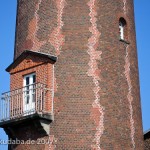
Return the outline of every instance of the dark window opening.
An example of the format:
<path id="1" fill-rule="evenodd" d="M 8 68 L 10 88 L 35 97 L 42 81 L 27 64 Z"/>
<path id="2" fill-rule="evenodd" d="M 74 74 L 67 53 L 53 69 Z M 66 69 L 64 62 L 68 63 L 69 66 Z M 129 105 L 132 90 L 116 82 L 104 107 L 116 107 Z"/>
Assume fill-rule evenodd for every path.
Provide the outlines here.
<path id="1" fill-rule="evenodd" d="M 123 40 L 127 40 L 127 24 L 125 19 L 124 18 L 120 18 L 119 21 L 119 27 L 120 39 Z"/>

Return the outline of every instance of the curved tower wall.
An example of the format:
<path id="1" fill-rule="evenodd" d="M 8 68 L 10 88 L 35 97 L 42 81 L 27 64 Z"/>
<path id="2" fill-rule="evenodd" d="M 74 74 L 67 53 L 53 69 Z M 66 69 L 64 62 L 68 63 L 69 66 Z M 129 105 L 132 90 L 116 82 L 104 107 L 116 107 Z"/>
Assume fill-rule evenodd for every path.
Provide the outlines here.
<path id="1" fill-rule="evenodd" d="M 18 0 L 18 10 L 16 30 L 16 36 L 15 59 L 25 50 L 31 50 L 50 54 L 58 57 L 55 67 L 55 75 L 54 116 L 54 120 L 51 124 L 49 137 L 51 141 L 48 148 L 65 149 L 86 149 L 107 150 L 112 149 L 119 150 L 123 149 L 127 150 L 132 149 L 136 149 L 143 150 L 143 139 L 140 98 L 138 69 L 136 43 L 133 4 L 133 0 L 116 0 L 114 1 L 106 0 L 23 0 Z M 122 16 L 126 21 L 126 38 L 124 41 L 119 39 L 119 20 Z"/>

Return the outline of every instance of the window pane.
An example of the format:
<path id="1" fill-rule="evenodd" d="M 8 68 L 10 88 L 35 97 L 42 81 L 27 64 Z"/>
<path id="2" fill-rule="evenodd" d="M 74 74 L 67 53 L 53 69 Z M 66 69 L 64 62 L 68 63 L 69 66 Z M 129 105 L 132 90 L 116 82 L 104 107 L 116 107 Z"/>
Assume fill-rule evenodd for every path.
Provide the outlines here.
<path id="1" fill-rule="evenodd" d="M 29 100 L 30 98 L 28 94 L 26 97 L 26 104 L 29 104 Z"/>
<path id="2" fill-rule="evenodd" d="M 32 102 L 35 102 L 36 98 L 35 93 L 33 93 L 32 96 Z"/>
<path id="3" fill-rule="evenodd" d="M 26 94 L 29 94 L 29 86 L 27 86 L 26 89 Z"/>
<path id="4" fill-rule="evenodd" d="M 33 75 L 33 83 L 37 82 L 36 81 L 36 77 L 37 76 Z"/>
<path id="5" fill-rule="evenodd" d="M 29 77 L 26 77 L 26 85 L 29 85 Z"/>

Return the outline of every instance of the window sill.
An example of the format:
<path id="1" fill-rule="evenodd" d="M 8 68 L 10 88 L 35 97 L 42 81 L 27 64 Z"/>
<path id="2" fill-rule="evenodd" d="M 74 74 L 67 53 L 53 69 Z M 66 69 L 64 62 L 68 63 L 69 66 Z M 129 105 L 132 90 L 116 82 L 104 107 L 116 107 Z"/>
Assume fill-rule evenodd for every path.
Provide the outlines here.
<path id="1" fill-rule="evenodd" d="M 119 41 L 124 42 L 126 44 L 130 44 L 130 42 L 123 39 L 119 39 Z"/>

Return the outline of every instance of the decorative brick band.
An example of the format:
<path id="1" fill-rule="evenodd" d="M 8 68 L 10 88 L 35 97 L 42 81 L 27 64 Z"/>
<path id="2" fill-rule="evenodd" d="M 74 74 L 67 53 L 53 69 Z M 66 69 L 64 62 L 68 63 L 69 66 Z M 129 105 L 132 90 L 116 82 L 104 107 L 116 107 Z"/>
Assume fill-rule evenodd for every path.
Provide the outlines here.
<path id="1" fill-rule="evenodd" d="M 123 0 L 123 6 L 124 4 L 123 8 L 125 15 L 127 13 L 126 4 L 127 3 L 126 0 Z"/>
<path id="2" fill-rule="evenodd" d="M 54 135 L 50 135 L 49 133 L 49 139 L 50 143 L 49 146 L 49 150 L 54 150 L 55 148 L 53 144 L 54 139 Z"/>
<path id="3" fill-rule="evenodd" d="M 94 144 L 91 145 L 92 149 L 99 150 L 101 150 L 100 145 L 100 139 L 104 131 L 104 108 L 101 106 L 100 101 L 100 94 L 99 96 L 100 87 L 99 83 L 100 79 L 99 73 L 96 72 L 99 72 L 97 61 L 97 60 L 101 60 L 101 56 L 102 52 L 100 51 L 96 51 L 97 48 L 100 35 L 100 33 L 97 28 L 97 24 L 96 22 L 97 20 L 96 15 L 97 15 L 95 3 L 96 0 L 91 0 L 87 3 L 90 9 L 89 17 L 90 15 L 90 21 L 92 25 L 89 29 L 89 30 L 92 34 L 92 35 L 88 40 L 88 51 L 87 51 L 90 56 L 90 60 L 88 64 L 90 68 L 89 68 L 88 72 L 88 76 L 90 76 L 93 78 L 93 82 L 95 86 L 93 90 L 94 91 L 95 99 L 92 105 L 94 110 L 99 111 L 99 115 L 98 116 L 96 112 L 93 116 L 94 120 L 97 127 L 96 126 L 96 131 L 95 136 L 93 142 Z"/>
<path id="4" fill-rule="evenodd" d="M 33 19 L 30 21 L 29 26 L 27 39 L 30 40 L 32 40 L 33 44 L 32 46 L 32 50 L 34 50 L 38 51 L 42 45 L 43 45 L 47 42 L 45 41 L 39 41 L 39 39 L 37 37 L 37 32 L 39 28 L 38 26 L 39 18 L 38 12 L 40 8 L 39 9 L 41 2 L 42 4 L 42 0 L 39 0 L 39 1 L 36 6 L 35 14 Z"/>
<path id="5" fill-rule="evenodd" d="M 65 0 L 56 0 L 56 5 L 58 10 L 57 17 L 57 26 L 52 33 L 51 33 L 49 42 L 53 45 L 56 51 L 56 55 L 57 57 L 60 53 L 61 48 L 64 43 L 65 39 L 63 34 L 62 33 L 62 28 L 64 24 L 62 20 L 63 10 L 65 6 L 66 2 Z"/>
<path id="6" fill-rule="evenodd" d="M 63 34 L 62 33 L 62 28 L 64 24 L 62 20 L 63 11 L 65 6 L 66 2 L 65 0 L 56 0 L 56 6 L 58 11 L 57 12 L 57 26 L 50 35 L 49 41 L 52 45 L 53 46 L 54 46 L 56 54 L 56 56 L 60 55 L 61 48 L 64 43 L 65 39 Z M 52 82 L 55 82 L 53 88 L 54 88 L 54 92 L 56 92 L 58 87 L 56 80 L 56 78 L 57 77 L 53 76 L 54 81 Z M 49 145 L 49 150 L 54 150 L 56 145 L 52 144 L 54 143 L 52 141 Z M 55 137 L 54 139 L 54 135 L 50 135 L 49 133 L 49 139 L 53 141 L 54 141 Z"/>
<path id="7" fill-rule="evenodd" d="M 41 4 L 42 0 L 39 0 L 39 2 L 36 7 L 35 15 L 36 21 L 36 29 L 34 34 L 33 45 L 33 51 L 35 49 L 39 50 L 41 46 L 45 44 L 46 42 L 47 41 L 40 42 L 36 36 L 38 29 L 38 25 L 39 17 L 38 13 L 40 4 Z"/>
<path id="8" fill-rule="evenodd" d="M 127 80 L 128 86 L 128 93 L 127 98 L 129 103 L 130 117 L 130 121 L 131 135 L 131 140 L 133 148 L 134 150 L 135 148 L 135 142 L 134 138 L 135 132 L 134 122 L 133 115 L 133 109 L 132 104 L 133 100 L 132 93 L 132 87 L 130 75 L 130 64 L 129 57 L 129 53 L 128 49 L 129 45 L 127 45 L 126 48 L 125 64 L 124 69 L 125 67 L 125 76 Z"/>

